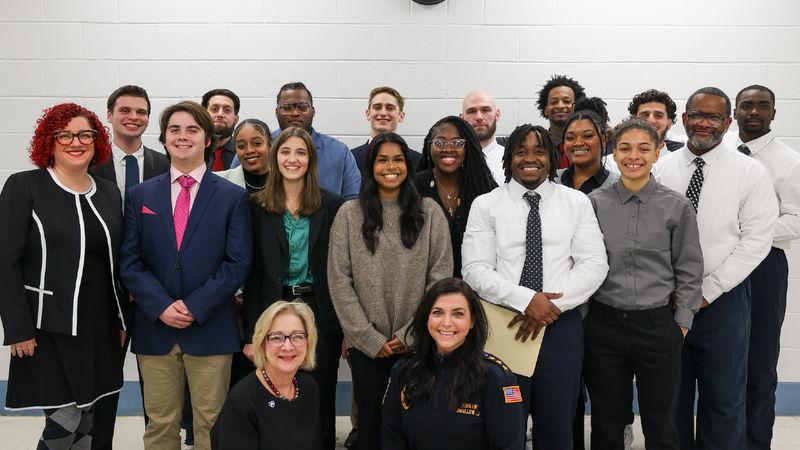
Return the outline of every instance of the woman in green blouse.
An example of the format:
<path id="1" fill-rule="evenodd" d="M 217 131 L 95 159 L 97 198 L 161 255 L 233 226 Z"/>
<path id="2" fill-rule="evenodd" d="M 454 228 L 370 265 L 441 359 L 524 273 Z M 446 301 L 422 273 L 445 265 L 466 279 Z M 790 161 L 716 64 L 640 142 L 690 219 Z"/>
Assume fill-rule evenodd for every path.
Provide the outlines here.
<path id="1" fill-rule="evenodd" d="M 268 157 L 269 175 L 265 188 L 253 196 L 253 226 L 254 246 L 252 271 L 244 287 L 244 305 L 245 355 L 252 358 L 251 340 L 257 319 L 270 305 L 280 300 L 301 301 L 309 305 L 314 313 L 319 334 L 316 350 L 316 367 L 311 373 L 319 386 L 323 445 L 323 449 L 333 449 L 335 441 L 335 396 L 339 359 L 342 341 L 342 332 L 330 299 L 327 277 L 328 246 L 331 226 L 342 200 L 340 196 L 320 188 L 317 177 L 317 156 L 314 144 L 309 134 L 301 128 L 288 127 L 276 138 Z"/>

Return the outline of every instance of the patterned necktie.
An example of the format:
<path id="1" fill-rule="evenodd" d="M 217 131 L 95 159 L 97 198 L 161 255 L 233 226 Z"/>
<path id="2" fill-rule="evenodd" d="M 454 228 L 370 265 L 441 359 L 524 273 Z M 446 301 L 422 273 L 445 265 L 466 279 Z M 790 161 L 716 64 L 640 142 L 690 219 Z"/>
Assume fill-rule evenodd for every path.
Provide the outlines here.
<path id="1" fill-rule="evenodd" d="M 181 189 L 176 201 L 174 212 L 174 226 L 177 248 L 180 249 L 189 214 L 190 206 L 190 188 L 196 183 L 195 179 L 187 175 L 183 175 L 178 178 Z"/>
<path id="2" fill-rule="evenodd" d="M 136 186 L 139 182 L 139 167 L 138 162 L 135 156 L 131 155 L 127 155 L 122 159 L 125 163 L 125 192 L 127 192 L 131 187 Z"/>
<path id="3" fill-rule="evenodd" d="M 224 151 L 224 147 L 220 147 L 214 150 L 214 156 L 212 164 L 212 171 L 216 172 L 225 170 L 224 167 L 224 163 L 222 157 L 222 152 Z"/>
<path id="4" fill-rule="evenodd" d="M 533 192 L 528 192 L 523 195 L 530 206 L 530 209 L 527 220 L 526 237 L 526 256 L 520 280 L 520 285 L 538 292 L 542 291 L 543 281 L 542 245 L 541 228 L 541 220 L 539 212 L 539 206 L 540 194 Z"/>
<path id="5" fill-rule="evenodd" d="M 691 202 L 696 212 L 698 208 L 700 194 L 704 180 L 703 172 L 702 170 L 706 162 L 702 158 L 698 157 L 693 161 L 696 166 L 696 168 L 693 174 L 686 192 L 686 196 Z"/>
<path id="6" fill-rule="evenodd" d="M 751 151 L 747 145 L 746 144 L 742 144 L 738 146 L 738 151 L 748 156 L 751 155 Z"/>

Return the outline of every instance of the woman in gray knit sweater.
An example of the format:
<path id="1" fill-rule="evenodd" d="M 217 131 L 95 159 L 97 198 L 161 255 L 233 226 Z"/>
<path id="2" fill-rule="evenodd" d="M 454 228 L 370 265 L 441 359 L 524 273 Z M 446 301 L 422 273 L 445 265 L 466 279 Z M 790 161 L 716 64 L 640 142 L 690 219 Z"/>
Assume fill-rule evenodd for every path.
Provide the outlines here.
<path id="1" fill-rule="evenodd" d="M 359 409 L 357 448 L 361 450 L 380 448 L 381 403 L 393 364 L 406 349 L 406 330 L 426 290 L 439 280 L 453 275 L 453 264 L 448 222 L 438 205 L 429 198 L 421 199 L 414 186 L 412 168 L 406 163 L 409 159 L 409 148 L 401 137 L 393 133 L 381 133 L 372 140 L 366 162 L 359 198 L 346 203 L 340 208 L 331 230 L 328 269 L 330 295 L 345 335 L 352 371 L 355 399 Z"/>

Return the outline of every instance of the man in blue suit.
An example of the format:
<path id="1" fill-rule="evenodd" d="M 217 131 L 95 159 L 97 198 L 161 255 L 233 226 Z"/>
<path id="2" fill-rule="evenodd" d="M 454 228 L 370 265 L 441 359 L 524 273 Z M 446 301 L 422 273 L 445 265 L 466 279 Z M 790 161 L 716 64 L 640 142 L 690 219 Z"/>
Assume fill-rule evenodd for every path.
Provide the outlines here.
<path id="1" fill-rule="evenodd" d="M 195 446 L 197 450 L 210 448 L 209 432 L 223 404 L 229 384 L 231 356 L 240 346 L 232 297 L 245 280 L 251 262 L 252 244 L 249 198 L 244 190 L 213 174 L 206 168 L 205 161 L 213 133 L 213 122 L 204 108 L 193 102 L 182 102 L 164 109 L 160 119 L 161 131 L 159 139 L 165 147 L 171 162 L 170 171 L 129 189 L 125 202 L 125 234 L 121 255 L 121 276 L 125 285 L 136 301 L 135 322 L 132 350 L 137 355 L 144 382 L 144 401 L 149 418 L 144 437 L 145 448 L 180 448 L 179 424 L 184 388 L 184 380 L 188 380 L 193 403 Z"/>

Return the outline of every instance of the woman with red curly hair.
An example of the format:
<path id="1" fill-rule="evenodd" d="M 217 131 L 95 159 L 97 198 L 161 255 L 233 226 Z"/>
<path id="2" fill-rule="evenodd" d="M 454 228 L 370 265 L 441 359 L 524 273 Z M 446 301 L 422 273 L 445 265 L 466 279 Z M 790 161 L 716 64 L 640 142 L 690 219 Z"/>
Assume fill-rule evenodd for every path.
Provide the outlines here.
<path id="1" fill-rule="evenodd" d="M 114 183 L 89 176 L 88 167 L 107 161 L 111 152 L 108 132 L 94 113 L 74 103 L 63 103 L 47 109 L 38 121 L 31 143 L 30 158 L 39 169 L 17 173 L 8 178 L 0 196 L 0 304 L 5 346 L 10 345 L 11 358 L 5 408 L 13 410 L 43 409 L 46 417 L 45 427 L 37 449 L 90 448 L 93 406 L 98 399 L 119 391 L 122 386 L 123 343 L 125 337 L 124 304 L 116 267 L 122 232 L 122 215 L 119 190 Z"/>

